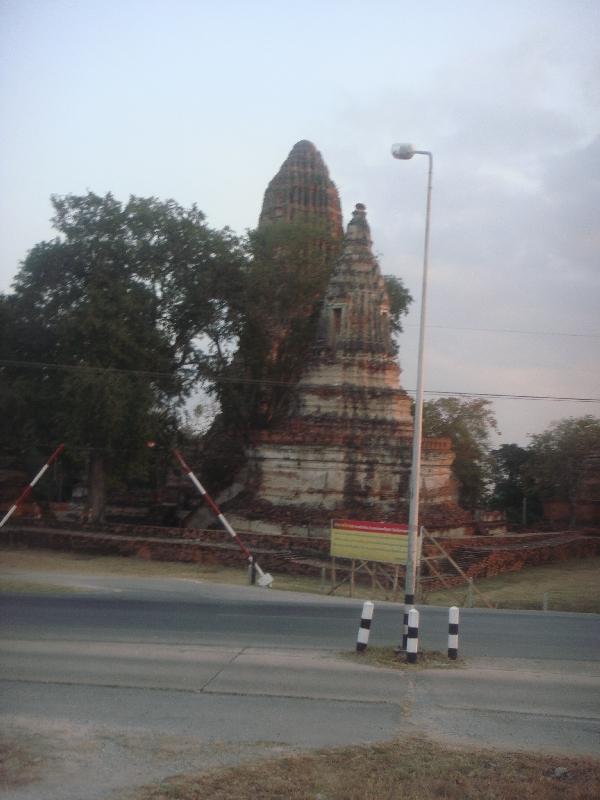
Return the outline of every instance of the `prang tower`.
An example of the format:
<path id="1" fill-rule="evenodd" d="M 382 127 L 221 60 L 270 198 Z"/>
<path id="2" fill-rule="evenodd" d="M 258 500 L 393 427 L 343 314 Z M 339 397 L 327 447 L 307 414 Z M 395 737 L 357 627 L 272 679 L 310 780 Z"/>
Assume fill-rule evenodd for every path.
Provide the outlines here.
<path id="1" fill-rule="evenodd" d="M 410 399 L 400 385 L 400 371 L 389 323 L 389 304 L 384 281 L 374 254 L 365 206 L 358 203 L 347 228 L 342 253 L 334 269 L 323 303 L 317 334 L 297 389 L 296 400 L 287 419 L 270 429 L 257 431 L 248 450 L 250 499 L 246 495 L 245 513 L 236 520 L 241 527 L 281 529 L 283 522 L 322 527 L 324 531 L 333 516 L 407 520 L 413 422 Z M 341 215 L 338 195 L 321 157 L 311 142 L 299 141 L 266 191 L 260 224 L 279 219 L 292 219 L 297 213 L 315 213 L 326 217 L 336 226 Z M 457 505 L 457 486 L 451 471 L 454 456 L 449 439 L 424 439 L 422 454 L 422 518 L 433 524 L 444 519 L 459 526 L 464 515 Z"/>
<path id="2" fill-rule="evenodd" d="M 331 179 L 327 168 L 320 153 L 310 141 L 302 140 L 295 144 L 278 172 L 268 185 L 264 195 L 263 204 L 259 219 L 259 227 L 272 222 L 311 218 L 326 221 L 334 237 L 341 237 L 343 233 L 341 206 L 336 186 Z"/>

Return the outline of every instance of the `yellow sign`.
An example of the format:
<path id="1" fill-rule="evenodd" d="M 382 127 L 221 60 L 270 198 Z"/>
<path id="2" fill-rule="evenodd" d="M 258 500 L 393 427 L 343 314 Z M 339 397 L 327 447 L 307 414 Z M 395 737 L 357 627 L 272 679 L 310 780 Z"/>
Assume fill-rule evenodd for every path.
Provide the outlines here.
<path id="1" fill-rule="evenodd" d="M 331 527 L 331 542 L 330 555 L 350 559 L 372 561 L 395 564 L 406 564 L 408 547 L 408 526 L 384 522 L 368 522 L 349 520 L 333 520 Z"/>

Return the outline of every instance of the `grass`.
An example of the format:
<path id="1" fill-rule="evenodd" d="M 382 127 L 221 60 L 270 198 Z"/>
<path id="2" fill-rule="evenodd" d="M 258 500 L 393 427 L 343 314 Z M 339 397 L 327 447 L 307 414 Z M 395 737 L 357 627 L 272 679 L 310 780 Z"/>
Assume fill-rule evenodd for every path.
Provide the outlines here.
<path id="1" fill-rule="evenodd" d="M 600 797 L 600 760 L 468 749 L 448 748 L 424 739 L 404 739 L 389 743 L 315 751 L 309 754 L 292 756 L 190 776 L 176 777 L 126 795 L 129 800 L 254 800 L 407 800 L 513 800 L 516 796 L 531 800 L 582 800 Z"/>
<path id="2" fill-rule="evenodd" d="M 248 574 L 245 568 L 226 567 L 218 565 L 155 561 L 133 557 L 89 555 L 81 553 L 56 551 L 30 548 L 16 549 L 0 548 L 0 572 L 5 571 L 0 582 L 0 591 L 43 591 L 48 592 L 77 591 L 68 587 L 60 587 L 50 581 L 37 580 L 33 575 L 31 579 L 5 572 L 12 570 L 94 576 L 99 575 L 168 578 L 196 580 L 234 585 L 248 585 Z M 320 580 L 277 573 L 275 577 L 275 588 L 289 591 L 320 592 Z"/>
<path id="3" fill-rule="evenodd" d="M 519 572 L 504 573 L 496 577 L 477 579 L 476 586 L 498 608 L 542 609 L 544 593 L 548 593 L 549 610 L 600 613 L 600 556 L 586 559 L 574 559 L 560 563 L 526 568 Z M 248 581 L 246 569 L 210 565 L 152 561 L 134 557 L 102 556 L 37 549 L 0 549 L 0 568 L 36 571 L 74 573 L 93 575 L 129 575 L 133 576 L 190 579 L 235 585 L 246 585 Z M 324 594 L 320 579 L 274 573 L 274 589 Z M 33 576 L 29 579 L 4 574 L 0 590 L 9 591 L 66 591 L 49 582 L 42 583 Z M 424 604 L 447 606 L 455 604 L 464 606 L 467 588 L 460 586 L 452 590 L 435 590 L 426 595 Z M 354 594 L 357 599 L 385 600 L 385 594 L 379 589 L 357 585 Z M 483 602 L 475 591 L 473 598 L 475 606 L 484 606 Z M 348 596 L 346 587 L 338 591 L 339 596 Z"/>
<path id="4" fill-rule="evenodd" d="M 426 651 L 418 652 L 417 664 L 408 664 L 404 653 L 397 654 L 394 647 L 370 646 L 362 652 L 353 651 L 340 653 L 341 657 L 354 662 L 368 665 L 409 671 L 421 668 L 437 668 L 446 669 L 464 666 L 465 662 L 461 659 L 449 660 L 447 654 L 439 651 Z"/>
<path id="5" fill-rule="evenodd" d="M 583 559 L 577 559 L 535 567 L 530 567 L 517 572 L 504 573 L 494 577 L 478 579 L 475 584 L 496 607 L 510 609 L 541 609 L 543 605 L 543 595 L 548 593 L 548 610 L 600 613 L 600 556 Z M 466 596 L 466 588 L 458 587 L 453 590 L 436 590 L 426 594 L 426 603 L 436 605 L 462 604 Z M 475 606 L 485 606 L 482 600 L 474 591 L 473 598 Z"/>

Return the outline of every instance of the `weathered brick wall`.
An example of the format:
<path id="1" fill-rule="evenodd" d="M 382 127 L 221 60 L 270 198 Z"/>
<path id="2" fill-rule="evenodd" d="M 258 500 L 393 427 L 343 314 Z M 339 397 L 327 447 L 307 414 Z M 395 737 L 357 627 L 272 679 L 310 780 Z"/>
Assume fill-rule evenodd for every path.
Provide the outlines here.
<path id="1" fill-rule="evenodd" d="M 246 557 L 234 540 L 224 531 L 125 525 L 63 525 L 56 527 L 30 521 L 26 524 L 13 525 L 5 530 L 5 540 L 9 545 L 48 548 L 72 552 L 82 552 L 103 555 L 132 556 L 151 560 L 247 567 Z M 258 534 L 245 534 L 242 541 L 256 556 L 263 569 L 270 569 L 291 574 L 320 574 L 320 562 L 328 560 L 329 544 L 326 540 L 279 536 L 262 536 Z"/>
<path id="2" fill-rule="evenodd" d="M 475 537 L 467 539 L 444 539 L 438 536 L 438 541 L 444 549 L 469 577 L 477 578 L 494 576 L 507 572 L 518 571 L 527 566 L 536 566 L 564 561 L 573 558 L 582 558 L 600 555 L 600 536 L 590 536 L 575 531 L 555 534 L 527 534 L 486 537 Z M 455 577 L 456 571 L 449 562 L 442 559 L 437 565 L 437 569 L 446 575 L 451 574 L 450 582 L 457 584 L 465 582 L 461 576 Z M 426 556 L 441 555 L 433 544 L 426 544 L 423 551 Z"/>
<path id="3" fill-rule="evenodd" d="M 131 556 L 151 560 L 244 567 L 248 562 L 236 543 L 223 531 L 124 525 L 85 526 L 77 525 L 50 527 L 41 523 L 15 524 L 5 529 L 5 541 L 9 544 L 97 554 Z M 530 566 L 563 561 L 572 558 L 582 558 L 600 555 L 600 536 L 585 535 L 574 531 L 557 534 L 533 534 L 437 539 L 444 549 L 470 577 L 477 578 L 492 576 Z M 249 533 L 243 535 L 243 542 L 256 556 L 263 569 L 289 574 L 319 576 L 323 566 L 329 566 L 329 540 Z M 455 574 L 453 568 L 443 561 L 436 563 L 444 574 Z M 433 544 L 424 544 L 424 555 L 434 555 L 439 553 Z M 451 584 L 465 582 L 459 577 L 451 577 Z"/>
<path id="4" fill-rule="evenodd" d="M 558 500 L 544 500 L 543 507 L 544 518 L 553 523 L 563 524 L 568 522 L 572 516 L 572 510 L 570 505 L 566 501 Z M 600 502 L 580 500 L 577 504 L 576 509 L 576 517 L 578 524 L 600 524 Z"/>

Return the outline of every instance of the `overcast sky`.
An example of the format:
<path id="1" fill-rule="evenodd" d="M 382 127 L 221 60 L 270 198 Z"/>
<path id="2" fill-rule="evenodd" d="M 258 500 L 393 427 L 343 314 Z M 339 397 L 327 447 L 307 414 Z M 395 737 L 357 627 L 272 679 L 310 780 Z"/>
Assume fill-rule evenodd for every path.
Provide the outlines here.
<path id="1" fill-rule="evenodd" d="M 365 203 L 382 272 L 401 276 L 415 297 L 400 349 L 403 387 L 414 390 L 426 188 L 426 159 L 392 160 L 391 143 L 404 140 L 435 153 L 425 388 L 432 391 L 600 398 L 600 0 L 420 0 L 306 0 L 293 4 L 278 0 L 78 0 L 0 0 L 0 217 L 0 291 L 8 290 L 21 260 L 36 242 L 51 237 L 49 195 L 111 191 L 123 201 L 131 194 L 198 204 L 214 227 L 230 226 L 239 233 L 256 225 L 264 190 L 296 141 L 310 138 L 321 152 L 338 187 L 346 224 L 356 201 Z M 502 434 L 493 443 L 520 442 L 562 416 L 600 415 L 600 404 L 505 399 L 493 401 Z"/>

